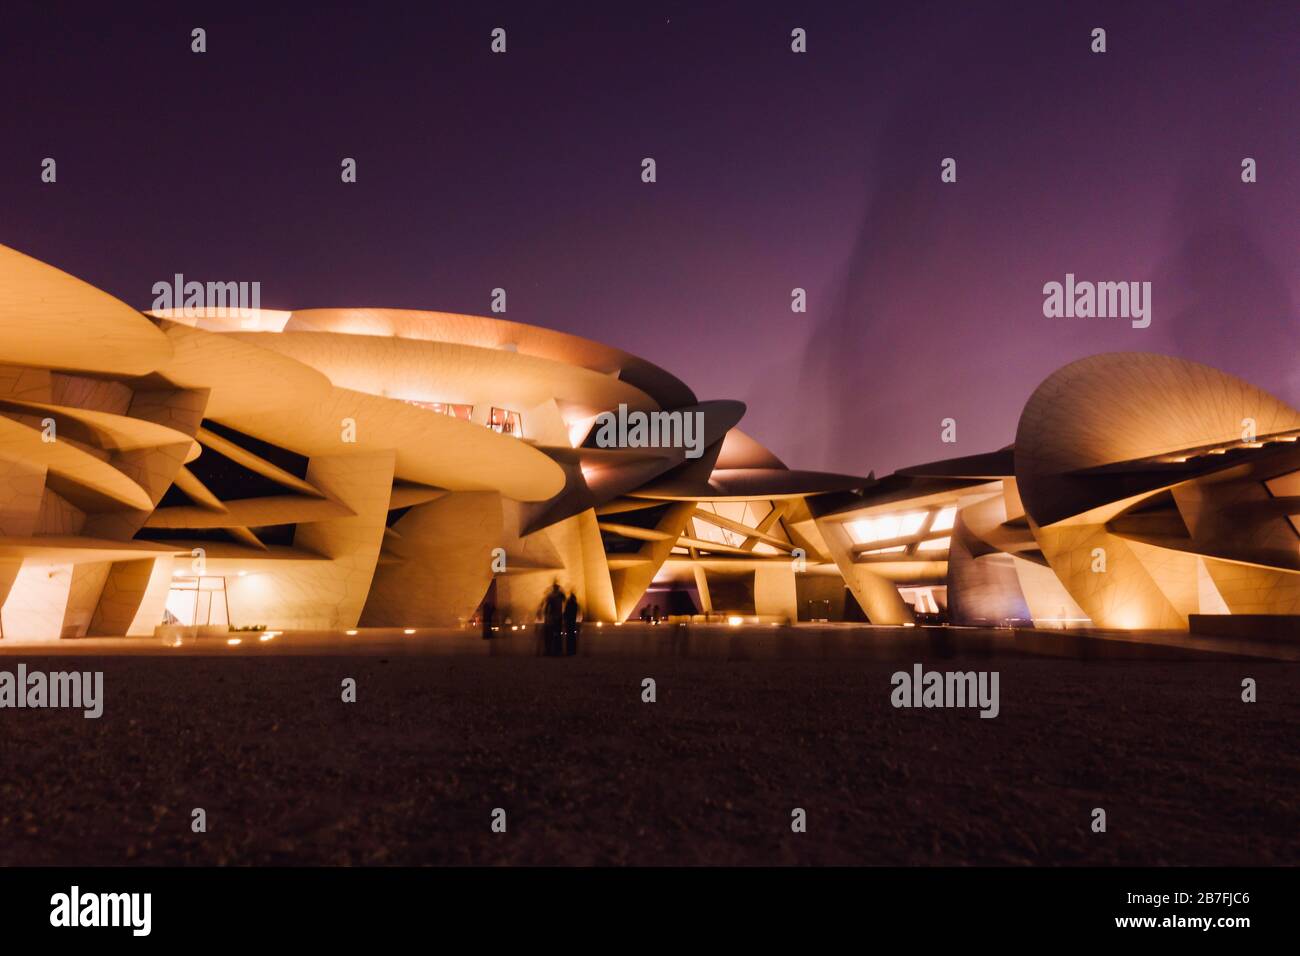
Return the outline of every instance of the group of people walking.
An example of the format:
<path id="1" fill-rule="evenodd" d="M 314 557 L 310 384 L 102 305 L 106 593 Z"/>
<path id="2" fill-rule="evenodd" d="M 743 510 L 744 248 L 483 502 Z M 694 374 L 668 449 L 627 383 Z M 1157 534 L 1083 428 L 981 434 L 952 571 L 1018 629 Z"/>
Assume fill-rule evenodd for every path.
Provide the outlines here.
<path id="1" fill-rule="evenodd" d="M 577 652 L 579 604 L 575 592 L 570 592 L 567 598 L 556 580 L 547 593 L 542 605 L 543 635 L 544 656 L 574 656 Z"/>
<path id="2" fill-rule="evenodd" d="M 575 591 L 566 595 L 555 580 L 543 600 L 538 612 L 543 628 L 543 651 L 545 656 L 576 656 L 579 630 L 579 604 Z M 480 612 L 483 640 L 491 639 L 495 630 L 496 606 L 490 595 L 483 602 Z"/>

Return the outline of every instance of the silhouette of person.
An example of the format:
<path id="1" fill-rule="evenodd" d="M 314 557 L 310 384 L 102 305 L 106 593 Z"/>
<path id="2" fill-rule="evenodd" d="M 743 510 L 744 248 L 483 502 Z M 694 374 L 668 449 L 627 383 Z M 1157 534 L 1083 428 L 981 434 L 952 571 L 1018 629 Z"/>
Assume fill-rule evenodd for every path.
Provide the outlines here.
<path id="1" fill-rule="evenodd" d="M 657 603 L 653 605 L 652 614 L 652 623 L 657 625 L 661 621 L 660 608 Z"/>
<path id="2" fill-rule="evenodd" d="M 576 652 L 579 625 L 578 624 L 579 605 L 575 592 L 571 592 L 568 597 L 563 609 L 563 620 L 566 656 L 574 656 Z"/>
<path id="3" fill-rule="evenodd" d="M 562 637 L 563 617 L 565 597 L 556 580 L 547 593 L 544 605 L 544 653 L 548 656 L 558 656 L 562 651 Z"/>
<path id="4" fill-rule="evenodd" d="M 495 613 L 495 607 L 490 597 L 484 599 L 481 616 L 482 632 L 482 638 L 486 640 L 492 638 L 492 629 Z"/>

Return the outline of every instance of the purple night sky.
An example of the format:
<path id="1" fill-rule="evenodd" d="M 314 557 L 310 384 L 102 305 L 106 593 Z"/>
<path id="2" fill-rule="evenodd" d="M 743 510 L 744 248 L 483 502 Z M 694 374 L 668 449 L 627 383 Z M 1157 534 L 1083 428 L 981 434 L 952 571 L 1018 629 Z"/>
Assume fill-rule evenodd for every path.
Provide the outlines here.
<path id="1" fill-rule="evenodd" d="M 263 307 L 388 306 L 488 314 L 491 288 L 507 288 L 510 319 L 586 335 L 641 355 L 677 373 L 703 398 L 741 398 L 750 408 L 742 426 L 794 467 L 882 474 L 911 463 L 993 449 L 1011 441 L 1022 402 L 1058 365 L 1101 350 L 1155 350 L 1220 366 L 1300 405 L 1300 4 L 1277 3 L 641 3 L 531 3 L 304 6 L 301 13 L 262 13 L 221 3 L 126 16 L 126 6 L 7 8 L 1 26 L 0 241 L 58 266 L 144 309 L 156 280 L 260 280 Z M 1123 319 L 1044 319 L 1042 285 L 1070 272 L 1082 279 L 1153 282 L 1153 325 L 1138 331 Z M 490 54 L 489 31 L 506 27 L 510 52 Z M 957 418 L 959 443 L 941 444 L 939 420 Z M 340 183 L 340 159 L 358 159 L 358 184 Z M 958 159 L 958 183 L 940 183 L 940 159 Z M 808 30 L 808 54 L 790 53 L 791 28 Z M 790 312 L 790 290 L 808 289 L 808 314 Z M 208 30 L 208 53 L 190 53 L 192 27 Z M 1107 29 L 1108 53 L 1090 53 L 1090 30 Z M 40 161 L 57 159 L 58 184 L 40 183 Z M 1244 156 L 1258 160 L 1258 183 L 1240 182 Z M 658 183 L 639 181 L 644 156 L 658 161 Z"/>

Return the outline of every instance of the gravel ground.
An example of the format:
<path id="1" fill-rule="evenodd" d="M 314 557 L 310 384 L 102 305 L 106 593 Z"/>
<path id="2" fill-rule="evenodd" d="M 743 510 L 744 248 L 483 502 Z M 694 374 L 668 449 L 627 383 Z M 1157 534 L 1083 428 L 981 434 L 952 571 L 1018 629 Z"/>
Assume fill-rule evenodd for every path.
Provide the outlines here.
<path id="1" fill-rule="evenodd" d="M 944 660 L 930 663 L 941 669 L 994 668 L 1001 673 L 1001 715 L 988 721 L 972 710 L 895 710 L 889 705 L 890 673 L 907 665 L 864 661 L 738 662 L 655 660 L 406 657 L 30 658 L 28 668 L 104 670 L 107 704 L 99 721 L 69 711 L 0 710 L 0 864 L 1295 864 L 1300 861 L 1300 664 Z M 1240 702 L 1241 677 L 1259 681 L 1259 703 Z M 507 833 L 492 833 L 489 817 L 496 806 L 507 810 Z M 1089 831 L 1093 807 L 1107 809 L 1108 833 Z M 207 833 L 190 832 L 193 807 L 207 810 Z M 657 679 L 658 702 L 641 702 L 643 677 Z M 340 682 L 357 680 L 358 702 L 340 702 Z M 807 810 L 807 833 L 790 832 L 794 807 Z"/>

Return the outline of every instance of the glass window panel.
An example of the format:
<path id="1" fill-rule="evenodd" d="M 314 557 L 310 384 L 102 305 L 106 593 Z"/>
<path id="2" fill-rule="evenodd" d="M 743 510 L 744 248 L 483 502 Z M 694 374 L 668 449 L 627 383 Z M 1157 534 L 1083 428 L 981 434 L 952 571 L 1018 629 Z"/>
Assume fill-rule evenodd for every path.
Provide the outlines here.
<path id="1" fill-rule="evenodd" d="M 721 502 L 716 504 L 716 513 L 735 522 L 743 524 L 746 523 L 746 502 Z"/>
<path id="2" fill-rule="evenodd" d="M 935 551 L 948 550 L 950 543 L 950 537 L 942 537 L 921 542 L 918 546 L 918 551 Z"/>
<path id="3" fill-rule="evenodd" d="M 487 426 L 498 433 L 511 435 L 515 437 L 522 437 L 522 422 L 520 413 L 497 407 L 491 407 Z"/>
<path id="4" fill-rule="evenodd" d="M 954 505 L 942 509 L 938 512 L 931 527 L 931 531 L 943 531 L 952 529 L 954 525 L 957 509 Z"/>
<path id="5" fill-rule="evenodd" d="M 900 516 L 900 531 L 898 536 L 908 536 L 916 534 L 919 532 L 927 516 L 927 512 L 914 512 Z"/>
<path id="6" fill-rule="evenodd" d="M 855 542 L 860 544 L 911 536 L 919 532 L 928 513 L 923 511 L 880 515 L 870 517 L 847 523 L 847 530 Z"/>

